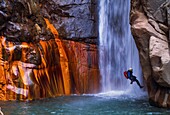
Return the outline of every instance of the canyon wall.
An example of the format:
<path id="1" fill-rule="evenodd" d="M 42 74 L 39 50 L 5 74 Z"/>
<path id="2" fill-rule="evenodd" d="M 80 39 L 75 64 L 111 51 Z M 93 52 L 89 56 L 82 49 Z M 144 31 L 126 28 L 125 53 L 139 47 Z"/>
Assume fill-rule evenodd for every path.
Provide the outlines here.
<path id="1" fill-rule="evenodd" d="M 42 4 L 41 8 L 44 9 L 40 12 L 44 15 L 42 16 L 45 17 L 51 20 L 54 25 L 59 32 L 59 36 L 64 39 L 72 40 L 76 41 L 95 44 L 99 41 L 97 40 L 98 34 L 98 17 L 97 4 L 97 0 L 67 0 L 69 1 L 61 0 L 42 0 L 41 4 Z"/>
<path id="2" fill-rule="evenodd" d="M 137 47 L 139 51 L 140 61 L 141 62 L 144 79 L 147 86 L 148 96 L 149 94 L 149 100 L 150 104 L 155 106 L 162 107 L 166 107 L 170 108 L 170 47 L 169 49 L 170 41 L 170 0 L 131 0 L 131 6 L 130 21 L 132 34 L 135 40 Z"/>
<path id="3" fill-rule="evenodd" d="M 94 10 L 96 6 L 95 1 L 87 0 L 70 0 L 70 2 L 66 2 L 62 0 L 1 0 L 0 3 L 0 100 L 29 100 L 63 95 L 95 93 L 99 92 L 100 88 L 100 77 L 98 65 L 97 31 L 97 25 L 95 10 Z"/>

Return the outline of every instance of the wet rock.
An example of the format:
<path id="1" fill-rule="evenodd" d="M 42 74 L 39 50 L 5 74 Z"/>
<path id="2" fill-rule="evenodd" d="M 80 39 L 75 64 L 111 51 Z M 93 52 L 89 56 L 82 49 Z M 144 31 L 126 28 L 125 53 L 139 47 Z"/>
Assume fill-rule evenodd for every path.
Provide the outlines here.
<path id="1" fill-rule="evenodd" d="M 131 16 L 130 14 L 131 21 L 130 19 L 132 33 L 136 43 L 139 51 L 142 68 L 144 77 L 147 87 L 149 96 L 149 100 L 150 104 L 156 106 L 169 108 L 170 106 L 169 90 L 170 90 L 170 75 L 169 71 L 170 67 L 170 63 L 169 46 L 170 42 L 169 35 L 168 30 L 169 32 L 169 27 L 168 23 L 169 15 L 168 11 L 170 2 L 169 0 L 155 0 L 157 1 L 149 0 L 132 0 L 131 3 Z"/>
<path id="2" fill-rule="evenodd" d="M 90 13 L 89 6 L 94 3 L 85 0 L 81 1 L 72 1 L 68 2 L 51 0 L 50 1 L 32 0 L 0 0 L 0 100 L 28 100 L 65 95 L 77 94 L 92 93 L 97 93 L 99 90 L 100 78 L 98 64 L 98 52 L 96 42 L 93 42 L 97 39 L 92 35 L 92 27 L 94 27 L 94 23 L 88 18 L 91 18 Z M 58 20 L 52 20 L 52 14 L 59 16 L 63 24 L 56 25 L 55 24 L 56 28 L 54 26 L 49 20 L 50 18 L 54 23 Z M 59 25 L 66 26 L 66 28 L 62 28 L 59 32 L 65 31 L 67 33 L 64 33 L 66 40 L 62 40 L 59 38 L 59 34 L 62 35 L 55 29 L 62 27 Z M 76 41 L 72 41 L 68 40 L 71 34 L 72 37 L 77 37 Z M 87 40 L 84 36 L 92 38 L 92 40 Z M 74 10 L 79 10 L 82 12 L 77 12 Z M 84 32 L 80 33 L 80 30 Z M 74 33 L 77 36 L 73 36 Z"/>
<path id="3" fill-rule="evenodd" d="M 57 29 L 61 38 L 74 40 L 75 39 L 80 38 L 84 39 L 84 38 L 93 40 L 95 38 L 96 40 L 98 35 L 97 22 L 97 4 L 95 0 L 72 0 L 68 1 L 58 0 L 50 0 L 46 1 L 42 1 L 46 3 L 42 5 L 42 7 L 44 11 L 42 13 L 43 15 L 49 17 L 52 21 L 54 25 Z"/>

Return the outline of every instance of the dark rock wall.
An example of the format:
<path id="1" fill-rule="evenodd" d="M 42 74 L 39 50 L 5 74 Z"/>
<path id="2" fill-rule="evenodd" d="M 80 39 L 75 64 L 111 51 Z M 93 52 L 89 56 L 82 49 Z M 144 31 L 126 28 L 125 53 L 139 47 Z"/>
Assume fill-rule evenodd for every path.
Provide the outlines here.
<path id="1" fill-rule="evenodd" d="M 59 0 L 44 0 L 42 3 L 42 14 L 50 19 L 58 31 L 61 38 L 73 40 L 82 41 L 88 43 L 95 43 L 96 45 L 98 33 L 98 27 L 97 10 L 97 4 L 96 0 L 71 0 L 67 1 Z"/>

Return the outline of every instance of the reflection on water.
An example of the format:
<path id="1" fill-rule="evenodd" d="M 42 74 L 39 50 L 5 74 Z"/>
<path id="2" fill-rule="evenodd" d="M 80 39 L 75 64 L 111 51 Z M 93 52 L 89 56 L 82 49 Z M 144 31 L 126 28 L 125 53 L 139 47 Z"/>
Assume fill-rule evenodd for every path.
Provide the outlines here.
<path id="1" fill-rule="evenodd" d="M 141 98 L 131 97 L 127 96 L 129 95 L 125 95 L 119 94 L 121 95 L 111 96 L 110 94 L 110 98 L 104 98 L 106 97 L 103 93 L 103 97 L 100 93 L 99 95 L 94 95 L 74 96 L 69 96 L 59 97 L 28 102 L 0 102 L 0 105 L 5 115 L 61 115 L 65 114 L 84 115 L 100 115 L 106 114 L 119 115 L 125 114 L 136 115 L 145 115 L 143 114 L 150 115 L 154 114 L 161 115 L 169 115 L 170 111 L 165 109 L 158 108 L 150 106 L 146 97 L 147 96 L 139 97 Z M 108 93 L 111 94 L 111 93 L 112 92 Z"/>

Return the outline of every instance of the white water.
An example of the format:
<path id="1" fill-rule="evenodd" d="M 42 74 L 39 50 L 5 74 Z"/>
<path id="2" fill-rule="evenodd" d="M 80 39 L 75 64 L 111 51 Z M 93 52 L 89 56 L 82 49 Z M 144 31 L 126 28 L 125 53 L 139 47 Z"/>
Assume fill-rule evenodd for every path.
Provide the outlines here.
<path id="1" fill-rule="evenodd" d="M 131 85 L 129 80 L 126 79 L 123 74 L 124 71 L 131 67 L 133 68 L 133 73 L 137 78 L 143 86 L 141 70 L 139 61 L 138 52 L 134 41 L 131 34 L 129 22 L 130 0 L 100 0 L 99 22 L 99 39 L 100 57 L 99 62 L 100 70 L 102 78 L 102 92 L 105 92 L 114 91 L 113 95 L 114 95 L 116 90 L 117 90 L 129 93 L 130 92 L 134 94 L 140 94 L 142 91 L 135 82 Z"/>

